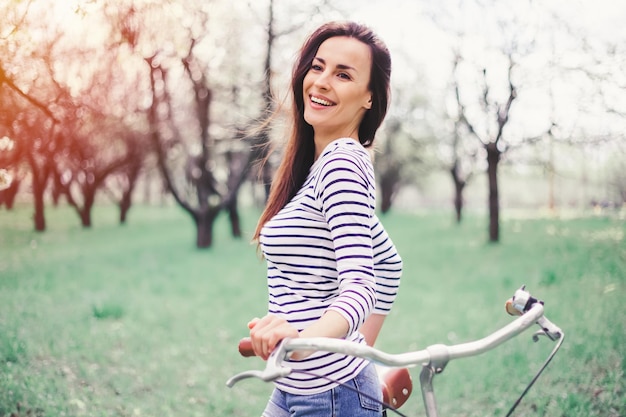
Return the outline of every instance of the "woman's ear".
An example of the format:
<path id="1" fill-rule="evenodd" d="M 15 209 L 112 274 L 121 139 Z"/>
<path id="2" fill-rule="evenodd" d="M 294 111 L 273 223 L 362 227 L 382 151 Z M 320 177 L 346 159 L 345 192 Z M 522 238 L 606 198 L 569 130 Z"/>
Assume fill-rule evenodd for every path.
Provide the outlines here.
<path id="1" fill-rule="evenodd" d="M 371 109 L 372 105 L 372 98 L 371 94 L 370 94 L 368 99 L 364 106 L 367 110 Z"/>

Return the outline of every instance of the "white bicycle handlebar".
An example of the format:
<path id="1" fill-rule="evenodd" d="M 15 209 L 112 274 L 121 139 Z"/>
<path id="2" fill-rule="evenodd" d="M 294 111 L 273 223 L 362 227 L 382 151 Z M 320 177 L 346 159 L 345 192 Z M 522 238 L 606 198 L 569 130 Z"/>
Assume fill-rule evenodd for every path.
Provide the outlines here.
<path id="1" fill-rule="evenodd" d="M 441 373 L 450 360 L 479 355 L 496 347 L 526 330 L 534 324 L 539 325 L 541 329 L 534 334 L 533 338 L 536 342 L 539 335 L 543 335 L 554 341 L 559 341 L 551 356 L 527 389 L 531 386 L 562 343 L 564 335 L 561 329 L 552 323 L 545 317 L 543 303 L 530 295 L 522 286 L 506 304 L 506 311 L 513 315 L 520 315 L 516 319 L 481 339 L 454 345 L 434 344 L 422 350 L 396 354 L 392 354 L 366 345 L 340 339 L 320 337 L 316 338 L 308 338 L 284 339 L 274 350 L 268 359 L 265 367 L 262 371 L 256 370 L 242 372 L 230 378 L 226 383 L 230 388 L 244 378 L 255 377 L 267 382 L 289 375 L 292 370 L 283 363 L 290 353 L 296 351 L 319 351 L 332 352 L 367 359 L 379 365 L 390 367 L 406 367 L 423 366 L 420 378 L 427 416 L 437 416 L 432 383 L 433 374 Z M 246 356 L 250 355 L 243 352 L 240 343 L 240 352 Z"/>
<path id="2" fill-rule="evenodd" d="M 334 338 L 310 338 L 284 339 L 269 357 L 265 369 L 261 371 L 246 371 L 234 376 L 227 381 L 227 385 L 231 387 L 240 380 L 250 377 L 257 377 L 265 381 L 271 381 L 289 374 L 291 369 L 282 365 L 282 361 L 293 351 L 323 351 L 341 353 L 352 356 L 368 359 L 380 365 L 392 367 L 410 367 L 429 363 L 479 355 L 494 348 L 508 340 L 516 336 L 544 318 L 545 322 L 541 326 L 547 334 L 553 336 L 562 334 L 560 329 L 545 319 L 544 315 L 544 306 L 537 302 L 525 313 L 510 323 L 481 339 L 465 343 L 447 346 L 442 344 L 433 345 L 425 349 L 406 353 L 391 354 L 369 346 Z"/>

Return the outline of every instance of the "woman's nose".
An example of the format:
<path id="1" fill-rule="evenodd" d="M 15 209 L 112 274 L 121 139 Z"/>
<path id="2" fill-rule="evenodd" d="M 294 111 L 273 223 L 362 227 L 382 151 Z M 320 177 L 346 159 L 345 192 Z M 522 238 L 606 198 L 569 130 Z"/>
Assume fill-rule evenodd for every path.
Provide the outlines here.
<path id="1" fill-rule="evenodd" d="M 325 71 L 321 73 L 320 73 L 316 79 L 315 80 L 314 85 L 319 88 L 323 89 L 327 89 L 329 86 L 329 73 Z"/>

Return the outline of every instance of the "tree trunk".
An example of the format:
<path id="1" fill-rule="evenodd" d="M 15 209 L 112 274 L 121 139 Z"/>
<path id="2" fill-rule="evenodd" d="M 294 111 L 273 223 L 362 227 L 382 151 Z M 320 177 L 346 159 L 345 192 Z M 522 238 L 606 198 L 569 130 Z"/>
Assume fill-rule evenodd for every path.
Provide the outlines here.
<path id="1" fill-rule="evenodd" d="M 83 208 L 83 209 L 79 211 L 79 213 L 81 221 L 81 225 L 85 228 L 90 228 L 91 226 L 91 220 L 90 211 L 85 208 Z"/>
<path id="2" fill-rule="evenodd" d="M 494 141 L 485 146 L 487 153 L 488 168 L 489 200 L 489 241 L 494 243 L 499 242 L 499 195 L 497 177 L 498 166 L 500 159 L 501 151 L 497 149 L 497 145 Z"/>
<path id="3" fill-rule="evenodd" d="M 128 172 L 127 177 L 128 183 L 127 187 L 123 191 L 119 206 L 120 206 L 120 224 L 125 224 L 126 222 L 128 213 L 132 205 L 132 195 L 137 183 L 137 180 L 143 163 L 138 163 L 136 159 L 134 164 L 132 164 Z"/>
<path id="4" fill-rule="evenodd" d="M 396 192 L 399 186 L 400 177 L 400 173 L 399 169 L 389 167 L 385 172 L 382 172 L 380 176 L 381 208 L 381 212 L 384 214 L 388 212 L 391 209 Z"/>
<path id="5" fill-rule="evenodd" d="M 381 213 L 385 214 L 386 213 L 391 209 L 392 203 L 392 192 L 390 188 L 390 187 L 383 186 L 382 188 L 381 186 Z"/>
<path id="6" fill-rule="evenodd" d="M 0 206 L 4 204 L 8 210 L 12 210 L 14 205 L 15 198 L 19 188 L 20 183 L 20 179 L 14 179 L 8 188 L 4 190 L 0 191 Z"/>
<path id="7" fill-rule="evenodd" d="M 34 213 L 33 218 L 35 231 L 42 232 L 46 230 L 46 226 L 44 202 L 44 194 L 46 187 L 48 176 L 46 169 L 40 169 L 33 160 L 35 159 L 31 157 L 32 188 L 34 203 Z"/>
<path id="8" fill-rule="evenodd" d="M 59 176 L 55 174 L 53 174 L 52 179 L 52 190 L 51 188 L 52 203 L 54 207 L 58 207 L 60 200 L 60 198 L 63 193 L 63 187 L 60 182 Z"/>
<path id="9" fill-rule="evenodd" d="M 196 244 L 197 248 L 207 248 L 211 247 L 212 243 L 213 233 L 213 228 L 214 222 L 220 210 L 215 208 L 209 208 L 209 209 L 200 213 L 196 212 L 194 215 L 194 219 L 196 224 L 197 232 L 197 242 Z"/>
<path id="10" fill-rule="evenodd" d="M 120 202 L 120 224 L 125 224 L 127 219 L 127 214 L 131 206 L 131 195 L 132 193 L 127 191 L 123 193 L 122 198 Z"/>
<path id="11" fill-rule="evenodd" d="M 465 184 L 464 182 L 457 179 L 456 178 L 454 182 L 455 186 L 455 195 L 454 200 L 455 214 L 455 218 L 458 225 L 462 222 L 463 200 L 463 191 Z"/>
<path id="12" fill-rule="evenodd" d="M 91 215 L 92 208 L 95 201 L 95 195 L 96 189 L 89 188 L 84 190 L 84 199 L 85 199 L 84 203 L 83 208 L 78 210 L 81 220 L 81 225 L 85 228 L 89 228 L 92 226 Z"/>
<path id="13" fill-rule="evenodd" d="M 463 200 L 463 193 L 466 182 L 461 177 L 459 173 L 459 165 L 458 160 L 455 160 L 451 168 L 450 169 L 450 173 L 452 177 L 455 189 L 454 202 L 456 220 L 457 224 L 460 224 L 462 220 Z"/>
<path id="14" fill-rule="evenodd" d="M 263 174 L 262 176 L 265 194 L 265 201 L 267 204 L 271 190 L 272 176 L 272 172 L 271 167 L 270 167 L 268 162 L 267 162 L 263 164 L 262 170 Z"/>
<path id="15" fill-rule="evenodd" d="M 231 226 L 231 232 L 233 237 L 238 238 L 242 238 L 241 224 L 240 217 L 238 211 L 237 197 L 235 195 L 230 204 L 225 208 L 227 209 Z"/>
<path id="16" fill-rule="evenodd" d="M 44 208 L 44 203 L 43 192 L 33 192 L 34 198 L 34 214 L 33 218 L 35 231 L 42 232 L 46 230 L 46 224 Z"/>

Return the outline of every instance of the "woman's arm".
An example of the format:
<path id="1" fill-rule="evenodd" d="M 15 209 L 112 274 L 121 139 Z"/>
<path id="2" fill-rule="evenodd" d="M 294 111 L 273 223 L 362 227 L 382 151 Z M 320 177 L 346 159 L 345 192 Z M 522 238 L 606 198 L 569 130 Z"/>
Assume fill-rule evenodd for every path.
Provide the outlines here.
<path id="1" fill-rule="evenodd" d="M 378 314 L 374 313 L 369 316 L 361 327 L 360 332 L 364 335 L 367 345 L 374 346 L 376 340 L 378 336 L 384 322 L 386 315 Z"/>
<path id="2" fill-rule="evenodd" d="M 255 318 L 248 323 L 253 349 L 256 355 L 266 360 L 279 342 L 283 339 L 288 337 L 292 338 L 303 337 L 320 337 L 341 338 L 345 337 L 349 329 L 349 324 L 342 315 L 332 310 L 327 310 L 320 318 L 305 329 L 300 332 L 285 320 L 277 316 L 269 314 L 261 319 Z M 295 359 L 302 359 L 312 352 L 295 352 L 291 357 Z"/>

